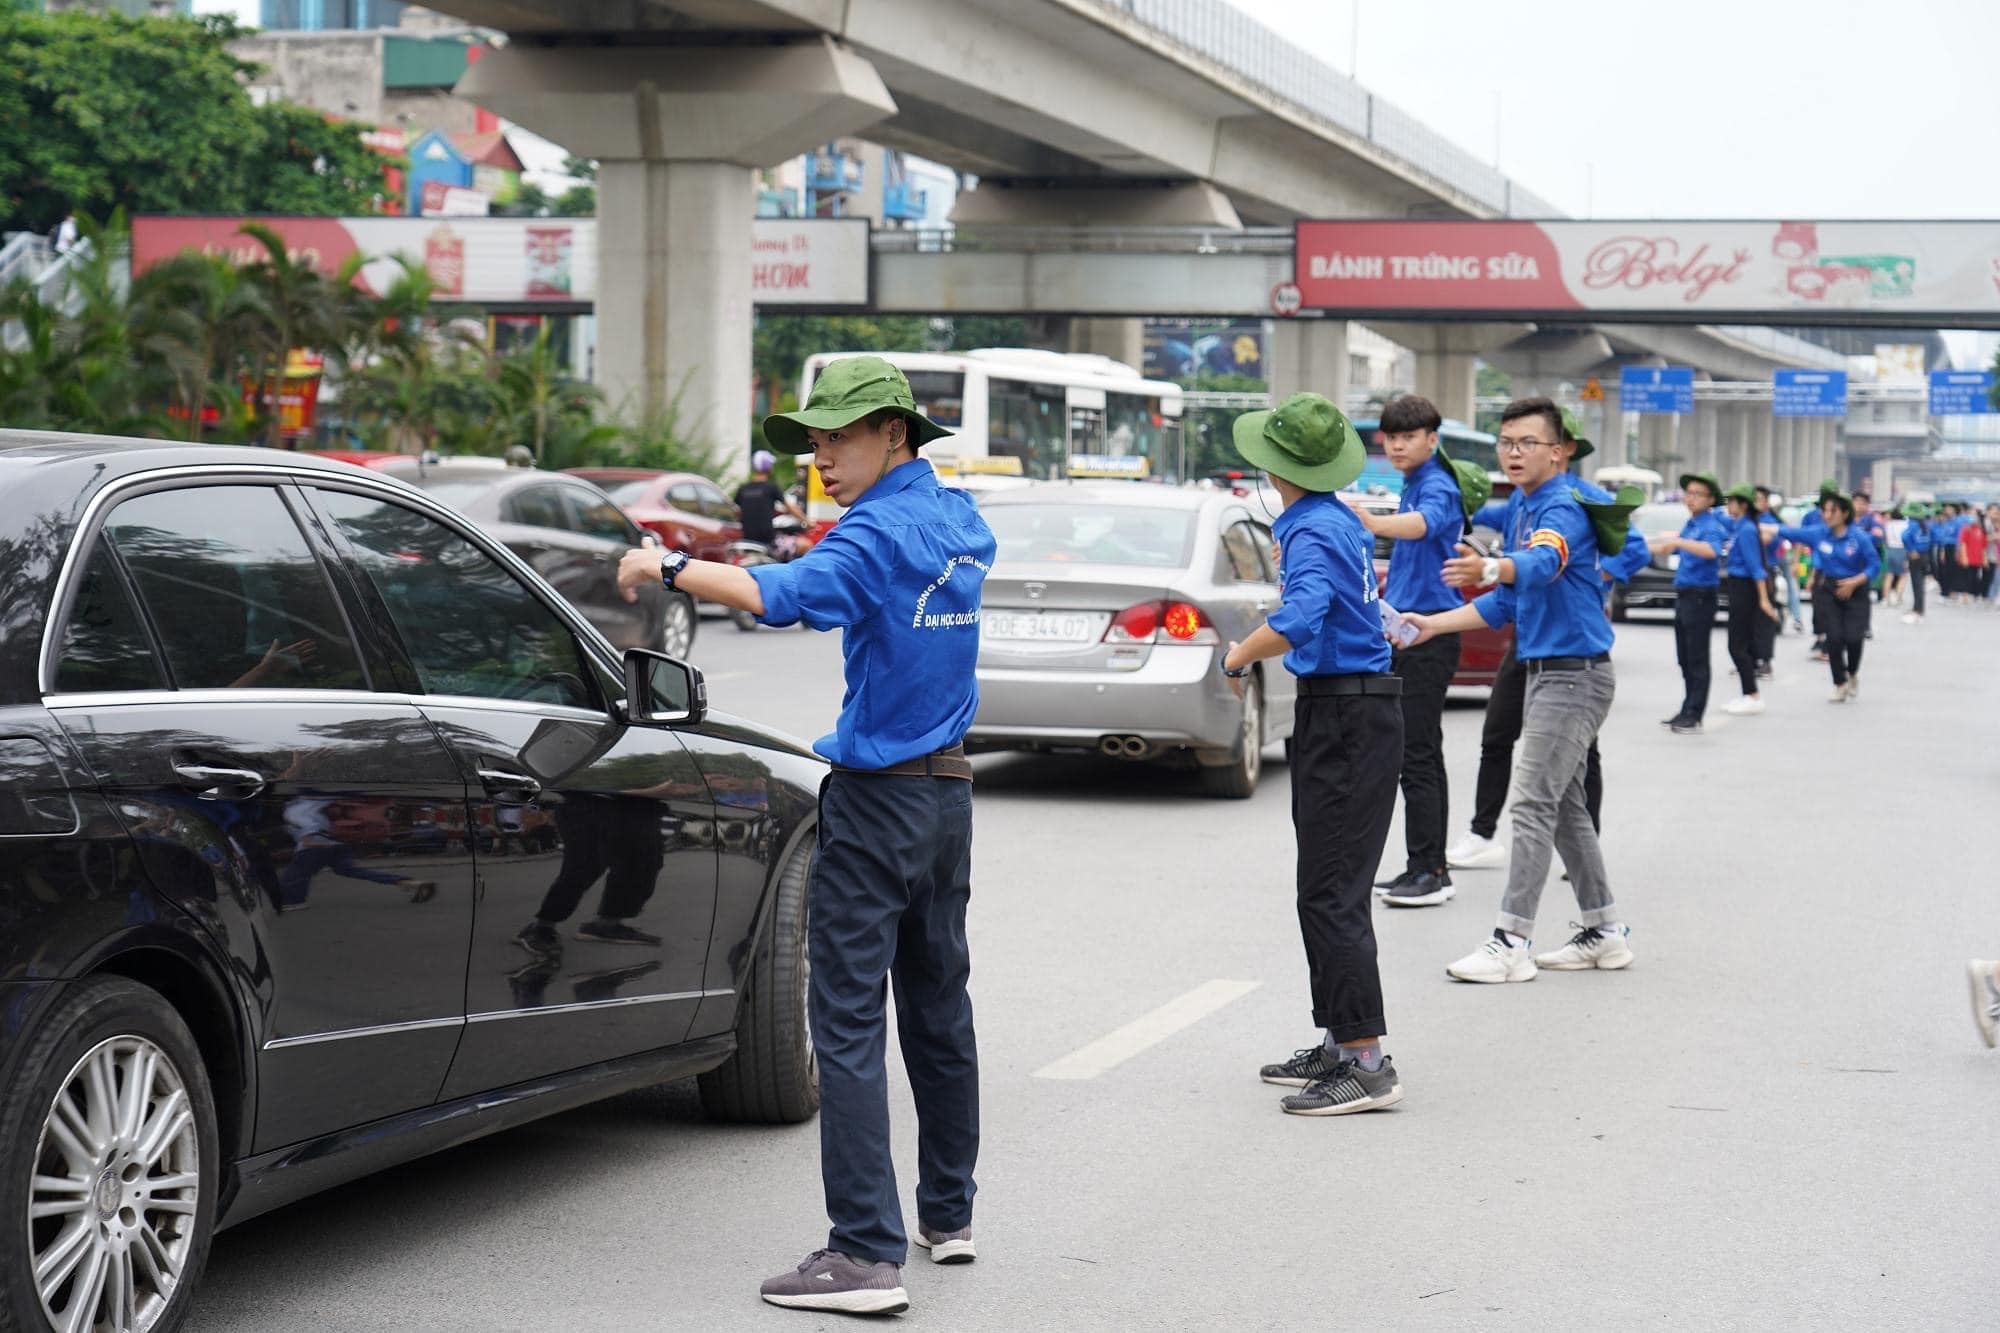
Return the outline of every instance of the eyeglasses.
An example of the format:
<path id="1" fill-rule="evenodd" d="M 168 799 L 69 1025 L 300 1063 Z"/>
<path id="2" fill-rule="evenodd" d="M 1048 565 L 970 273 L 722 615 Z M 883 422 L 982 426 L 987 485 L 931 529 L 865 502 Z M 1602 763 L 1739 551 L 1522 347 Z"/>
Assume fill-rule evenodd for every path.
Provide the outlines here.
<path id="1" fill-rule="evenodd" d="M 1498 442 L 1497 451 L 1501 454 L 1524 454 L 1538 447 L 1554 447 L 1554 442 L 1532 438 L 1509 440 L 1503 438 Z"/>

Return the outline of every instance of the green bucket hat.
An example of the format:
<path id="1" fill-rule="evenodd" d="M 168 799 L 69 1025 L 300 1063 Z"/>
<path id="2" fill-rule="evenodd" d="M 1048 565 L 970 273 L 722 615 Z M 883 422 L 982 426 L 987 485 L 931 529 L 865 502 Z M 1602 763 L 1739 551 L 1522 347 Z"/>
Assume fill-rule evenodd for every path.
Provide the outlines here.
<path id="1" fill-rule="evenodd" d="M 1828 490 L 1822 486 L 1818 496 L 1818 503 L 1822 504 L 1831 501 L 1838 505 L 1850 519 L 1855 515 L 1855 508 L 1852 498 L 1836 490 Z"/>
<path id="2" fill-rule="evenodd" d="M 899 410 L 909 423 L 911 449 L 952 433 L 918 411 L 905 373 L 878 356 L 854 356 L 830 362 L 815 380 L 806 403 L 798 411 L 768 415 L 763 424 L 765 438 L 772 448 L 795 455 L 813 452 L 808 428 L 824 430 L 842 429 L 884 407 Z"/>
<path id="3" fill-rule="evenodd" d="M 1817 493 L 1819 500 L 1823 502 L 1827 498 L 1842 494 L 1837 480 L 1833 478 L 1827 478 L 1819 484 Z"/>
<path id="4" fill-rule="evenodd" d="M 1572 462 L 1582 459 L 1594 452 L 1594 446 L 1590 440 L 1583 436 L 1580 420 L 1571 409 L 1565 407 L 1560 409 L 1562 432 L 1574 443 Z"/>
<path id="5" fill-rule="evenodd" d="M 1585 511 L 1593 529 L 1600 557 L 1621 551 L 1629 535 L 1630 515 L 1646 502 L 1646 491 L 1638 485 L 1621 486 L 1611 502 L 1597 502 L 1587 499 L 1581 491 L 1572 488 L 1571 494 Z"/>
<path id="6" fill-rule="evenodd" d="M 1493 484 L 1491 475 L 1482 467 L 1470 461 L 1450 458 L 1441 439 L 1435 450 L 1436 456 L 1451 473 L 1458 487 L 1464 512 L 1469 519 L 1491 499 Z"/>
<path id="7" fill-rule="evenodd" d="M 1723 489 L 1712 471 L 1698 471 L 1680 475 L 1678 479 L 1679 485 L 1684 492 L 1690 482 L 1700 482 L 1706 486 L 1713 500 L 1723 499 Z"/>
<path id="8" fill-rule="evenodd" d="M 1235 418 L 1231 429 L 1236 450 L 1254 466 L 1312 492 L 1336 492 L 1359 476 L 1366 462 L 1366 449 L 1348 419 L 1324 396 L 1310 392 L 1290 395 L 1274 409 L 1244 413 Z"/>
<path id="9" fill-rule="evenodd" d="M 1923 519 L 1931 516 L 1931 508 L 1927 503 L 1919 501 L 1913 501 L 1903 504 L 1901 512 L 1905 518 Z"/>
<path id="10" fill-rule="evenodd" d="M 1731 488 L 1724 494 L 1724 500 L 1735 500 L 1745 504 L 1754 506 L 1756 495 L 1756 489 L 1752 484 L 1744 483 Z"/>

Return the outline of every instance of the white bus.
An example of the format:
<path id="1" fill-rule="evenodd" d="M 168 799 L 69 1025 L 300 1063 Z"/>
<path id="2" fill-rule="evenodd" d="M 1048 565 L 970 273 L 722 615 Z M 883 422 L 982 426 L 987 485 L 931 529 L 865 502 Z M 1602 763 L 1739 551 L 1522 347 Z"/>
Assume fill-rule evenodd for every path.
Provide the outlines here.
<path id="1" fill-rule="evenodd" d="M 954 433 L 923 450 L 942 474 L 1008 475 L 1031 479 L 1111 477 L 1179 483 L 1184 477 L 1182 389 L 1171 382 L 1147 380 L 1132 367 L 1104 356 L 997 347 L 958 353 L 878 353 L 908 376 L 917 409 Z M 821 353 L 806 360 L 799 400 L 804 403 L 818 374 L 831 362 L 859 353 Z"/>

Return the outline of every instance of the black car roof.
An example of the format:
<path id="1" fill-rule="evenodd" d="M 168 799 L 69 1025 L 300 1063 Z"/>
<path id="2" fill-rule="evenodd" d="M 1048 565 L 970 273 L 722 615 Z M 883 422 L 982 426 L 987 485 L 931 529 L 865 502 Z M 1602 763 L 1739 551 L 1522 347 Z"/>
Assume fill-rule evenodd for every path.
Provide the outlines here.
<path id="1" fill-rule="evenodd" d="M 224 464 L 304 467 L 347 475 L 367 471 L 350 464 L 305 453 L 248 446 L 60 432 L 0 429 L 0 469 L 75 465 L 100 467 L 113 476 L 162 467 Z"/>

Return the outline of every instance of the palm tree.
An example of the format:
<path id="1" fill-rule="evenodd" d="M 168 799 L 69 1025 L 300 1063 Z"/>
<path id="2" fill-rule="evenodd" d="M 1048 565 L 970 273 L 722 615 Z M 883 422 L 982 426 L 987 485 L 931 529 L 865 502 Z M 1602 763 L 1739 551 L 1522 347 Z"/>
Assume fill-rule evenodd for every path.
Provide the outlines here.
<path id="1" fill-rule="evenodd" d="M 334 297 L 327 281 L 313 268 L 292 258 L 280 236 L 265 225 L 247 221 L 240 230 L 263 246 L 268 257 L 244 268 L 241 278 L 255 291 L 264 319 L 251 326 L 250 363 L 260 398 L 277 393 L 291 349 L 302 347 L 319 349 L 337 344 L 338 334 Z M 272 402 L 265 407 L 263 425 L 267 447 L 281 447 L 282 418 Z M 352 256 L 341 270 L 349 285 L 359 268 L 360 256 Z"/>
<path id="2" fill-rule="evenodd" d="M 236 267 L 221 258 L 189 251 L 162 262 L 134 278 L 130 306 L 157 324 L 162 335 L 161 350 L 173 385 L 172 396 L 176 414 L 185 414 L 186 438 L 197 441 L 206 437 L 205 413 L 212 405 L 225 417 L 242 417 L 244 410 L 236 383 L 242 370 L 236 349 L 248 334 L 252 340 L 263 315 L 261 300 Z"/>

